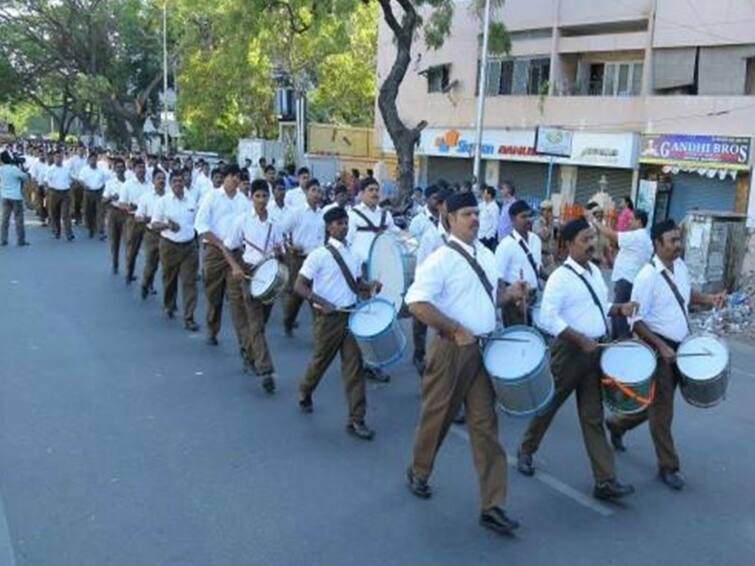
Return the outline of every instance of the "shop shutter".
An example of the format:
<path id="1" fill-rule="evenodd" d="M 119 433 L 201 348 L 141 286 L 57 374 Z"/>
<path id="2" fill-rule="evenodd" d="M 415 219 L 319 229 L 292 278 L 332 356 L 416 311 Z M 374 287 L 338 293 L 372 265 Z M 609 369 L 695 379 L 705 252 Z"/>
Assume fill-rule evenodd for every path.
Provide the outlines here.
<path id="1" fill-rule="evenodd" d="M 630 170 L 607 168 L 578 166 L 575 199 L 575 203 L 585 205 L 593 195 L 600 190 L 600 181 L 602 176 L 605 175 L 607 182 L 605 190 L 611 197 L 616 205 L 621 198 L 632 195 L 632 171 Z"/>
<path id="2" fill-rule="evenodd" d="M 473 174 L 473 160 L 464 158 L 450 158 L 430 157 L 428 160 L 428 169 L 427 173 L 428 183 L 431 184 L 441 179 L 451 183 L 461 183 L 465 181 L 471 181 Z"/>
<path id="3" fill-rule="evenodd" d="M 500 164 L 499 181 L 512 181 L 516 189 L 516 196 L 526 201 L 534 208 L 538 208 L 541 201 L 545 199 L 548 170 L 548 164 L 524 162 L 502 161 Z M 558 166 L 554 164 L 551 192 L 558 192 Z"/>
<path id="4" fill-rule="evenodd" d="M 718 177 L 710 178 L 693 173 L 680 173 L 672 176 L 672 188 L 669 217 L 680 223 L 688 212 L 695 209 L 704 210 L 735 211 L 736 188 L 734 180 L 729 177 L 722 181 Z"/>

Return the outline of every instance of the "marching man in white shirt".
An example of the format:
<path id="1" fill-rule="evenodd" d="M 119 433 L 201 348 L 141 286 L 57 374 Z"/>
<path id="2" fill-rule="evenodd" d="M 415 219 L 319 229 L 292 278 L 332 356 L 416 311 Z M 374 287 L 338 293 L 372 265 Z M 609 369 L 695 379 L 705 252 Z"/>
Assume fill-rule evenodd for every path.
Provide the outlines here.
<path id="1" fill-rule="evenodd" d="M 554 271 L 546 284 L 542 299 L 541 322 L 543 330 L 555 337 L 551 347 L 551 370 L 555 383 L 555 391 L 552 401 L 545 411 L 530 421 L 519 449 L 517 468 L 523 475 L 532 476 L 535 472 L 532 456 L 537 450 L 555 414 L 572 393 L 576 391 L 577 407 L 585 445 L 589 456 L 595 481 L 594 497 L 605 500 L 621 498 L 634 492 L 634 487 L 617 481 L 614 465 L 614 455 L 608 442 L 603 424 L 604 416 L 601 394 L 600 343 L 607 341 L 610 333 L 607 317 L 620 314 L 631 316 L 637 306 L 633 303 L 609 304 L 604 280 L 599 270 L 589 264 L 594 251 L 595 234 L 584 217 L 568 222 L 562 229 L 562 236 L 568 247 L 569 256 L 563 265 Z"/>
<path id="2" fill-rule="evenodd" d="M 305 167 L 303 167 L 298 170 L 297 174 L 299 183 L 298 186 L 288 191 L 285 196 L 285 206 L 290 209 L 301 208 L 306 208 L 307 204 L 307 193 L 310 180 L 310 171 Z"/>
<path id="3" fill-rule="evenodd" d="M 134 275 L 136 260 L 140 249 L 144 231 L 144 225 L 136 223 L 135 216 L 138 202 L 142 195 L 153 190 L 151 183 L 146 180 L 146 167 L 144 162 L 141 158 L 137 158 L 133 161 L 134 167 L 134 176 L 124 184 L 119 195 L 118 205 L 127 215 L 125 227 L 126 262 L 126 283 L 129 284 L 137 279 Z"/>
<path id="4" fill-rule="evenodd" d="M 633 331 L 643 340 L 657 351 L 659 358 L 654 378 L 655 384 L 655 396 L 647 410 L 634 415 L 624 415 L 610 418 L 606 423 L 615 449 L 624 451 L 623 436 L 627 431 L 641 424 L 647 420 L 657 456 L 660 480 L 672 489 L 679 490 L 684 487 L 684 479 L 680 472 L 680 464 L 671 431 L 673 416 L 674 393 L 681 378 L 675 362 L 676 352 L 680 344 L 689 335 L 688 308 L 691 303 L 721 307 L 726 299 L 725 293 L 715 294 L 704 294 L 692 290 L 688 270 L 681 257 L 682 249 L 680 230 L 672 219 L 654 225 L 651 233 L 656 257 L 642 268 L 635 280 L 632 292 L 632 301 L 639 304 L 638 313 L 631 319 Z"/>
<path id="5" fill-rule="evenodd" d="M 125 175 L 125 161 L 121 158 L 116 158 L 113 160 L 114 176 L 106 182 L 105 188 L 103 194 L 103 201 L 108 209 L 107 216 L 107 229 L 110 246 L 112 270 L 114 275 L 118 273 L 121 242 L 128 213 L 119 207 L 119 201 L 120 195 L 126 182 Z"/>
<path id="6" fill-rule="evenodd" d="M 395 225 L 391 212 L 379 205 L 380 189 L 377 180 L 368 176 L 360 181 L 359 193 L 361 197 L 361 202 L 353 207 L 349 213 L 349 230 L 347 241 L 363 265 L 368 261 L 372 244 L 377 235 L 387 230 L 400 232 L 399 228 Z"/>
<path id="7" fill-rule="evenodd" d="M 425 499 L 432 495 L 428 482 L 438 452 L 455 416 L 464 404 L 468 418 L 468 427 L 474 462 L 479 479 L 481 505 L 480 524 L 501 534 L 508 534 L 518 528 L 518 522 L 508 517 L 502 508 L 506 495 L 506 455 L 498 439 L 498 427 L 495 392 L 482 360 L 479 341 L 496 329 L 498 304 L 511 300 L 524 291 L 520 285 L 505 288 L 499 284 L 493 253 L 478 241 L 479 215 L 476 198 L 471 192 L 450 195 L 446 202 L 450 231 L 448 242 L 430 255 L 417 270 L 414 282 L 407 292 L 406 299 L 411 314 L 438 331 L 430 348 L 430 356 L 422 383 L 422 406 L 415 437 L 412 461 L 407 473 L 409 488 L 415 496 Z"/>
<path id="8" fill-rule="evenodd" d="M 89 155 L 86 165 L 80 169 L 78 179 L 83 187 L 84 193 L 83 197 L 84 207 L 84 215 L 85 225 L 88 230 L 90 239 L 94 237 L 95 232 L 100 235 L 100 239 L 104 239 L 103 212 L 103 205 L 102 200 L 104 187 L 107 179 L 105 173 L 97 167 L 97 154 L 93 152 Z"/>
<path id="9" fill-rule="evenodd" d="M 480 227 L 479 236 L 480 242 L 492 251 L 496 251 L 497 241 L 497 231 L 500 214 L 500 207 L 495 199 L 496 195 L 496 191 L 494 187 L 485 184 L 482 191 L 482 200 L 479 205 L 480 211 Z"/>
<path id="10" fill-rule="evenodd" d="M 413 237 L 420 241 L 425 232 L 432 227 L 438 227 L 439 215 L 437 195 L 441 189 L 435 185 L 430 185 L 424 190 L 425 201 L 425 205 L 417 215 L 412 218 L 408 230 Z"/>
<path id="11" fill-rule="evenodd" d="M 233 281 L 230 276 L 230 266 L 225 258 L 223 241 L 229 237 L 237 218 L 248 211 L 250 202 L 239 190 L 241 170 L 236 164 L 228 164 L 222 171 L 223 180 L 220 188 L 212 191 L 202 200 L 196 217 L 195 228 L 204 245 L 204 256 L 203 260 L 205 291 L 207 302 L 207 343 L 214 346 L 218 344 L 217 337 L 221 328 L 223 303 L 228 292 L 234 327 L 239 347 L 244 348 L 246 341 L 245 309 L 238 281 Z M 233 250 L 240 260 L 241 247 L 237 246 Z"/>
<path id="12" fill-rule="evenodd" d="M 339 182 L 333 189 L 333 201 L 323 207 L 323 213 L 325 213 L 329 210 L 336 207 L 341 207 L 348 212 L 351 208 L 348 204 L 348 188 L 344 184 Z"/>
<path id="13" fill-rule="evenodd" d="M 184 194 L 184 181 L 180 172 L 176 172 L 170 177 L 171 193 L 158 200 L 152 219 L 152 229 L 160 231 L 160 261 L 163 271 L 162 275 L 165 313 L 169 319 L 174 318 L 177 307 L 177 294 L 179 278 L 181 283 L 184 325 L 187 330 L 195 332 L 200 328 L 193 319 L 197 301 L 196 278 L 198 270 L 198 251 L 194 242 L 195 238 L 194 224 L 196 213 L 196 204 Z"/>
<path id="14" fill-rule="evenodd" d="M 84 200 L 84 192 L 85 188 L 79 177 L 81 171 L 87 164 L 86 149 L 83 145 L 79 145 L 74 155 L 68 159 L 66 165 L 69 169 L 71 173 L 71 193 L 70 212 L 74 221 L 77 226 L 82 223 L 82 211 Z"/>
<path id="15" fill-rule="evenodd" d="M 285 183 L 282 179 L 276 179 L 273 183 L 271 197 L 268 202 L 268 212 L 270 215 L 271 220 L 279 225 L 282 225 L 286 216 L 288 209 L 285 205 L 286 188 Z"/>
<path id="16" fill-rule="evenodd" d="M 268 212 L 269 188 L 267 181 L 256 178 L 252 183 L 251 190 L 252 208 L 236 218 L 229 235 L 224 241 L 225 247 L 229 250 L 243 249 L 243 256 L 239 259 L 232 251 L 225 255 L 230 266 L 231 274 L 242 295 L 242 303 L 245 309 L 246 341 L 242 348 L 242 355 L 245 365 L 253 370 L 261 379 L 262 388 L 269 393 L 275 392 L 274 368 L 265 334 L 265 327 L 273 307 L 273 302 L 264 303 L 251 295 L 250 286 L 244 281 L 247 275 L 253 276 L 255 271 L 264 261 L 276 257 L 280 261 L 284 260 L 283 236 L 279 225 L 272 220 Z"/>
<path id="17" fill-rule="evenodd" d="M 62 150 L 56 149 L 53 155 L 53 164 L 47 169 L 45 177 L 45 184 L 47 191 L 47 199 L 52 231 L 56 239 L 60 239 L 61 233 L 61 219 L 68 241 L 73 241 L 75 238 L 72 230 L 70 208 L 71 202 L 70 189 L 72 179 L 70 169 L 63 162 L 63 155 Z"/>
<path id="18" fill-rule="evenodd" d="M 539 237 L 531 231 L 531 217 L 532 211 L 529 205 L 523 200 L 518 200 L 509 207 L 508 212 L 511 220 L 512 230 L 510 234 L 502 238 L 496 249 L 495 254 L 499 277 L 507 284 L 512 284 L 516 281 L 524 280 L 530 290 L 526 301 L 527 305 L 513 303 L 506 306 L 503 312 L 503 319 L 506 326 L 520 325 L 527 323 L 531 325 L 531 306 L 535 302 L 541 279 L 545 278 L 542 268 L 541 241 Z M 525 306 L 527 310 L 527 316 L 525 321 Z"/>
<path id="19" fill-rule="evenodd" d="M 307 182 L 306 207 L 295 206 L 289 210 L 283 224 L 282 231 L 290 235 L 291 243 L 288 250 L 289 258 L 289 278 L 290 292 L 284 308 L 284 331 L 287 336 L 292 336 L 296 321 L 303 299 L 293 288 L 300 269 L 309 254 L 324 243 L 325 229 L 322 210 L 320 206 L 322 195 L 321 187 L 316 178 Z"/>
<path id="20" fill-rule="evenodd" d="M 160 233 L 151 226 L 151 221 L 156 209 L 158 201 L 164 197 L 166 185 L 166 176 L 164 172 L 158 169 L 152 176 L 153 191 L 145 193 L 140 197 L 135 215 L 136 222 L 145 225 L 143 241 L 144 247 L 144 262 L 141 292 L 141 296 L 144 301 L 150 293 L 156 294 L 153 286 L 154 280 L 159 264 L 159 253 Z"/>
<path id="21" fill-rule="evenodd" d="M 360 296 L 367 296 L 380 288 L 380 283 L 363 281 L 360 277 L 360 261 L 346 242 L 349 218 L 344 209 L 337 207 L 330 210 L 325 217 L 329 243 L 312 251 L 305 260 L 295 283 L 295 292 L 314 305 L 314 350 L 312 359 L 299 386 L 299 404 L 302 411 L 309 414 L 313 411 L 312 394 L 338 352 L 341 356 L 341 369 L 349 410 L 347 432 L 362 440 L 372 440 L 375 432 L 365 424 L 366 405 L 365 382 L 361 352 L 348 326 L 349 314 L 347 310 L 355 306 Z"/>

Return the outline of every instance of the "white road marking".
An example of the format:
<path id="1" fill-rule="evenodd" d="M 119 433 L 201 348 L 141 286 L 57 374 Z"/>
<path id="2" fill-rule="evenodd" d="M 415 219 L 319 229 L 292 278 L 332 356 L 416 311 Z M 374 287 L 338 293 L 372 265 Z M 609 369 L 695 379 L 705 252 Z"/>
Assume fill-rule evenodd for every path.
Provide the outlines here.
<path id="1" fill-rule="evenodd" d="M 613 515 L 614 511 L 589 496 L 564 483 L 548 473 L 538 469 L 533 478 L 550 487 L 559 493 L 571 499 L 580 505 L 593 511 L 604 517 L 608 517 Z M 456 426 L 452 425 L 450 432 L 469 443 L 469 437 L 467 431 Z M 516 466 L 516 458 L 508 455 L 507 460 L 509 466 L 515 468 Z"/>
<path id="2" fill-rule="evenodd" d="M 4 503 L 0 493 L 0 564 L 7 566 L 16 566 L 15 556 L 11 540 Z"/>

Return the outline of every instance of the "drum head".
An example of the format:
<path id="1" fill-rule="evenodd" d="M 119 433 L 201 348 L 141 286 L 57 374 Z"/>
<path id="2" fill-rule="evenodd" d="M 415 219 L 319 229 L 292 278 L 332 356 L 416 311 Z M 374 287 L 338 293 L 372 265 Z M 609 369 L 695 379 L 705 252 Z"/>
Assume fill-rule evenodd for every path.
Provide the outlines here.
<path id="1" fill-rule="evenodd" d="M 546 345 L 541 335 L 536 331 L 526 327 L 520 326 L 503 330 L 494 334 L 485 345 L 484 356 L 484 364 L 487 371 L 492 377 L 504 380 L 519 380 L 533 373 L 543 362 L 546 356 Z M 505 341 L 509 338 L 513 341 Z"/>
<path id="2" fill-rule="evenodd" d="M 405 274 L 406 264 L 402 246 L 398 239 L 390 232 L 382 232 L 373 241 L 367 263 L 367 272 L 369 280 L 379 280 L 382 284 L 382 289 L 379 296 L 390 302 L 393 306 L 396 313 L 400 310 L 406 290 Z"/>
<path id="3" fill-rule="evenodd" d="M 253 273 L 250 289 L 252 297 L 257 297 L 259 296 L 268 290 L 274 281 L 278 271 L 278 262 L 274 259 L 269 259 L 262 262 Z"/>
<path id="4" fill-rule="evenodd" d="M 636 384 L 645 382 L 652 377 L 657 365 L 656 357 L 652 349 L 637 340 L 625 340 L 606 348 L 601 355 L 600 363 L 602 372 L 606 375 L 624 384 Z"/>
<path id="5" fill-rule="evenodd" d="M 677 353 L 677 365 L 681 373 L 686 377 L 693 380 L 707 381 L 715 378 L 727 369 L 729 362 L 729 351 L 725 343 L 715 336 L 706 335 L 688 337 L 680 346 Z M 710 354 L 702 356 L 684 356 L 681 354 L 697 354 L 695 353 Z"/>
<path id="6" fill-rule="evenodd" d="M 391 325 L 395 318 L 395 312 L 392 304 L 385 299 L 375 298 L 358 305 L 356 311 L 351 314 L 349 318 L 349 328 L 354 336 L 362 338 L 369 338 L 379 335 Z"/>

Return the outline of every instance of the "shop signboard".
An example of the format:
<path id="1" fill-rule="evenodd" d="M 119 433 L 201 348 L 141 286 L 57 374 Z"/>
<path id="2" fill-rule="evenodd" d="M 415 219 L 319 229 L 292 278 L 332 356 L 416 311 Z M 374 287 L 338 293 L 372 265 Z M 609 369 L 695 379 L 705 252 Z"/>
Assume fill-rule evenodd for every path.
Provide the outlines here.
<path id="1" fill-rule="evenodd" d="M 642 163 L 677 166 L 683 168 L 749 170 L 751 155 L 751 138 L 704 135 L 657 134 L 655 135 L 643 135 L 641 139 L 641 148 L 639 160 Z"/>
<path id="2" fill-rule="evenodd" d="M 561 128 L 543 127 L 538 127 L 536 131 L 535 142 L 535 151 L 539 154 L 557 157 L 565 157 L 570 158 L 572 155 L 572 150 L 573 132 Z"/>

